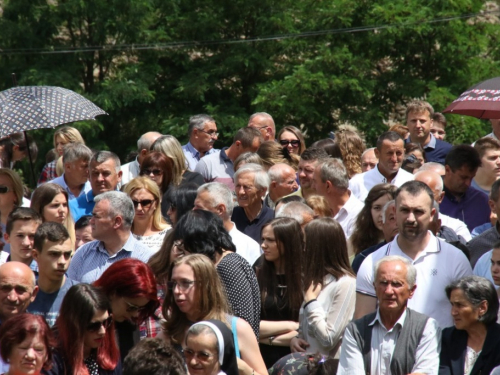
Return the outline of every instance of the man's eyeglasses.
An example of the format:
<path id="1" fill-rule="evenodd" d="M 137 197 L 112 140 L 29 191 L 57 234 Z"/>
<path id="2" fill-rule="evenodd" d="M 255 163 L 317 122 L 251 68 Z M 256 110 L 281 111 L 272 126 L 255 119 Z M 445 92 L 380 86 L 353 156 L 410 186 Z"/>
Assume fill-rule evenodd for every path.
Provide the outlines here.
<path id="1" fill-rule="evenodd" d="M 100 330 L 101 326 L 107 329 L 109 328 L 113 320 L 111 316 L 108 317 L 108 318 L 102 321 L 92 322 L 91 323 L 87 325 L 87 331 L 92 332 L 96 332 Z"/>
<path id="2" fill-rule="evenodd" d="M 293 148 L 298 148 L 300 144 L 300 141 L 298 140 L 280 140 L 279 143 L 283 146 L 289 146 L 287 145 L 291 144 Z"/>
<path id="3" fill-rule="evenodd" d="M 143 200 L 139 200 L 141 201 L 133 200 L 132 201 L 134 206 L 136 209 L 139 205 L 139 204 L 144 208 L 146 208 L 150 206 L 155 200 L 147 199 Z"/>
<path id="4" fill-rule="evenodd" d="M 7 186 L 3 185 L 0 185 L 0 194 L 4 194 L 10 191 L 12 190 Z"/>
<path id="5" fill-rule="evenodd" d="M 198 131 L 202 132 L 209 135 L 210 137 L 214 138 L 219 136 L 219 133 L 215 131 L 205 131 L 201 129 L 198 129 Z"/>
<path id="6" fill-rule="evenodd" d="M 171 281 L 167 282 L 167 285 L 168 289 L 173 291 L 178 285 L 179 290 L 182 292 L 184 292 L 193 286 L 192 285 L 197 281 L 193 280 L 183 280 L 179 281 Z"/>
<path id="7" fill-rule="evenodd" d="M 148 176 L 152 174 L 155 176 L 159 176 L 163 174 L 163 171 L 160 169 L 143 169 L 145 170 L 141 170 L 141 175 L 148 175 Z"/>
<path id="8" fill-rule="evenodd" d="M 126 311 L 129 312 L 139 312 L 143 311 L 146 307 L 147 306 L 138 306 L 128 302 L 129 301 L 125 301 L 125 302 L 127 305 Z"/>

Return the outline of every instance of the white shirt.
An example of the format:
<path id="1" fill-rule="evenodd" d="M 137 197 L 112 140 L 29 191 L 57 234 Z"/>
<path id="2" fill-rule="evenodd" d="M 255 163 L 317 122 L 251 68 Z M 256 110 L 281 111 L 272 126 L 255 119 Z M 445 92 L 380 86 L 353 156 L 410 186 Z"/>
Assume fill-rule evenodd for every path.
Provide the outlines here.
<path id="1" fill-rule="evenodd" d="M 348 200 L 335 216 L 334 219 L 338 221 L 344 231 L 347 240 L 351 235 L 352 235 L 357 217 L 359 213 L 363 208 L 364 204 L 351 192 Z"/>
<path id="2" fill-rule="evenodd" d="M 305 309 L 301 306 L 299 317 L 299 336 L 309 343 L 310 346 L 305 350 L 309 353 L 320 353 L 326 356 L 334 357 L 339 347 L 346 326 L 352 320 L 355 306 L 355 291 L 356 281 L 354 277 L 350 276 L 344 276 L 337 280 L 331 275 L 327 275 L 324 280 L 322 289 L 316 300 L 308 304 Z"/>
<path id="3" fill-rule="evenodd" d="M 441 219 L 441 225 L 447 227 L 451 229 L 458 235 L 462 236 L 467 242 L 471 240 L 472 238 L 471 234 L 469 230 L 464 222 L 460 220 L 441 213 L 439 213 L 439 219 Z"/>
<path id="4" fill-rule="evenodd" d="M 490 250 L 481 256 L 476 263 L 473 270 L 473 274 L 477 276 L 483 277 L 491 281 L 495 287 L 495 288 L 499 288 L 494 283 L 491 273 L 491 263 L 492 251 L 494 250 Z"/>
<path id="5" fill-rule="evenodd" d="M 369 192 L 375 185 L 383 183 L 389 183 L 397 187 L 399 187 L 408 181 L 414 180 L 414 175 L 400 168 L 398 172 L 392 181 L 388 181 L 378 170 L 378 163 L 376 167 L 368 171 L 354 176 L 350 179 L 349 184 L 349 188 L 354 194 L 358 199 L 364 202 Z"/>
<path id="6" fill-rule="evenodd" d="M 126 184 L 139 175 L 140 171 L 140 166 L 138 161 L 137 158 L 135 160 L 129 163 L 122 165 L 120 169 L 121 169 L 122 173 L 121 186 L 125 185 Z"/>
<path id="7" fill-rule="evenodd" d="M 397 339 L 406 319 L 406 309 L 392 329 L 388 330 L 382 324 L 378 309 L 375 319 L 368 325 L 373 325 L 371 344 L 371 362 L 370 375 L 391 375 L 390 366 Z M 441 330 L 434 319 L 429 318 L 424 329 L 422 336 L 415 353 L 415 363 L 411 372 L 412 373 L 439 374 L 439 357 L 441 342 Z M 337 375 L 365 375 L 363 355 L 354 338 L 352 333 L 349 328 L 345 331 Z"/>
<path id="8" fill-rule="evenodd" d="M 262 252 L 260 245 L 256 241 L 250 237 L 246 235 L 237 229 L 235 224 L 232 221 L 233 228 L 229 231 L 232 241 L 236 247 L 236 253 L 243 257 L 250 265 L 253 265 L 257 259 L 261 256 Z"/>
<path id="9" fill-rule="evenodd" d="M 374 266 L 378 260 L 387 255 L 398 255 L 411 260 L 417 271 L 417 287 L 413 296 L 408 302 L 408 307 L 437 320 L 441 328 L 452 326 L 453 322 L 451 315 L 449 302 L 445 292 L 445 287 L 452 282 L 462 277 L 472 275 L 472 270 L 470 264 L 463 252 L 451 245 L 436 238 L 432 233 L 428 232 L 430 236 L 429 242 L 424 250 L 413 260 L 401 250 L 397 242 L 399 235 L 391 242 L 368 256 L 363 262 L 357 275 L 356 291 L 376 298 L 373 282 L 374 276 Z"/>

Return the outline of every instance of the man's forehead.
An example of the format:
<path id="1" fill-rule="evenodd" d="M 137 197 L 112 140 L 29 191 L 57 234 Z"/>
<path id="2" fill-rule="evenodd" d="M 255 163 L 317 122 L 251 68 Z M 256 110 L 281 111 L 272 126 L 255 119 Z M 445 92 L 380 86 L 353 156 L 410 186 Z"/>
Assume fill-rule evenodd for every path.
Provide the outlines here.
<path id="1" fill-rule="evenodd" d="M 389 262 L 384 262 L 380 264 L 377 273 L 377 279 L 386 279 L 390 278 L 391 279 L 400 277 L 405 278 L 407 270 L 406 271 L 406 266 L 403 262 L 399 261 L 387 261 Z"/>
<path id="2" fill-rule="evenodd" d="M 314 169 L 316 166 L 318 161 L 317 159 L 313 160 L 305 160 L 301 159 L 299 162 L 299 166 L 302 167 L 312 167 Z"/>
<path id="3" fill-rule="evenodd" d="M 500 261 L 500 248 L 494 248 L 491 255 L 491 260 L 496 262 Z"/>
<path id="4" fill-rule="evenodd" d="M 250 171 L 248 172 L 244 172 L 238 175 L 238 177 L 236 183 L 240 183 L 243 181 L 248 183 L 249 182 L 253 183 L 255 179 L 255 173 Z"/>
<path id="5" fill-rule="evenodd" d="M 70 238 L 68 238 L 68 239 L 57 242 L 48 241 L 48 240 L 44 243 L 42 253 L 50 251 L 55 251 L 60 252 L 69 251 L 73 250 L 73 246 L 72 242 Z"/>
<path id="6" fill-rule="evenodd" d="M 415 110 L 411 111 L 408 113 L 408 117 L 426 117 L 430 118 L 430 114 L 428 110 L 427 109 L 424 109 L 420 110 Z"/>
<path id="7" fill-rule="evenodd" d="M 428 194 L 422 191 L 414 195 L 408 192 L 403 190 L 399 194 L 396 200 L 396 206 L 398 207 L 402 205 L 407 206 L 409 205 L 414 206 L 427 206 L 431 203 L 431 199 Z"/>
<path id="8" fill-rule="evenodd" d="M 98 170 L 102 171 L 106 170 L 110 170 L 114 171 L 116 167 L 114 160 L 110 158 L 100 163 L 93 161 L 91 163 L 91 169 L 94 170 Z"/>

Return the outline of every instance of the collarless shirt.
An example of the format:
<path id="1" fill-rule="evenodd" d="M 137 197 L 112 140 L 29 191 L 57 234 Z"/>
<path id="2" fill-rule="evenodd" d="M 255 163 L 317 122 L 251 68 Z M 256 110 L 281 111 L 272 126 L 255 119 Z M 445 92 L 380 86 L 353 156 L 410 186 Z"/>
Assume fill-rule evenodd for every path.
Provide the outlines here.
<path id="1" fill-rule="evenodd" d="M 67 273 L 68 277 L 79 282 L 88 283 L 92 283 L 98 279 L 107 268 L 116 261 L 127 258 L 136 258 L 146 263 L 155 252 L 140 242 L 130 233 L 128 238 L 121 250 L 111 256 L 106 249 L 102 241 L 95 240 L 81 246 L 72 258 L 70 266 Z"/>
<path id="2" fill-rule="evenodd" d="M 236 224 L 232 221 L 233 228 L 228 232 L 231 237 L 232 241 L 236 247 L 236 253 L 243 257 L 247 262 L 251 265 L 261 256 L 262 252 L 261 248 L 258 242 L 248 236 L 237 229 Z"/>
<path id="3" fill-rule="evenodd" d="M 200 156 L 200 152 L 189 142 L 187 144 L 182 146 L 182 149 L 185 155 L 188 164 L 188 168 L 192 171 L 194 171 L 197 165 L 201 158 Z M 220 152 L 220 151 L 221 150 L 213 148 L 206 152 L 204 156 L 205 156 Z"/>
<path id="4" fill-rule="evenodd" d="M 376 184 L 389 183 L 397 187 L 399 187 L 408 181 L 414 180 L 414 175 L 400 168 L 392 181 L 387 181 L 386 177 L 381 174 L 378 168 L 378 163 L 377 166 L 369 171 L 353 176 L 349 182 L 349 188 L 352 192 L 359 200 L 364 202 L 369 192 Z"/>
<path id="5" fill-rule="evenodd" d="M 238 230 L 251 238 L 260 244 L 261 238 L 261 233 L 262 227 L 274 218 L 274 211 L 268 207 L 263 204 L 261 211 L 256 218 L 251 221 L 248 218 L 243 208 L 241 207 L 235 207 L 232 215 L 231 219 L 235 224 Z"/>
<path id="6" fill-rule="evenodd" d="M 80 218 L 85 215 L 91 215 L 95 204 L 94 199 L 94 195 L 92 189 L 86 193 L 82 195 L 75 199 L 68 201 L 68 205 L 70 209 L 72 217 L 75 222 Z"/>
<path id="7" fill-rule="evenodd" d="M 445 287 L 452 282 L 462 277 L 472 275 L 472 270 L 470 264 L 463 252 L 451 245 L 435 237 L 432 233 L 428 232 L 430 237 L 427 245 L 415 259 L 411 259 L 398 245 L 398 234 L 394 240 L 366 257 L 359 269 L 357 276 L 356 292 L 376 298 L 375 290 L 373 284 L 374 277 L 373 268 L 377 261 L 387 255 L 399 255 L 411 261 L 417 270 L 417 288 L 413 296 L 408 302 L 408 306 L 414 310 L 437 320 L 441 328 L 453 325 L 448 299 L 445 292 Z"/>
<path id="8" fill-rule="evenodd" d="M 482 192 L 470 186 L 463 195 L 458 198 L 453 194 L 444 186 L 445 195 L 440 205 L 440 211 L 444 214 L 463 221 L 471 232 L 476 227 L 490 221 L 490 214 L 491 210 L 488 203 L 488 196 Z"/>
<path id="9" fill-rule="evenodd" d="M 360 200 L 356 198 L 354 194 L 350 191 L 350 196 L 346 203 L 342 207 L 339 211 L 333 218 L 338 221 L 344 231 L 347 240 L 349 238 L 354 230 L 355 223 L 359 212 L 363 209 L 364 205 Z"/>
<path id="10" fill-rule="evenodd" d="M 49 182 L 54 183 L 62 187 L 68 194 L 68 201 L 79 197 L 86 194 L 87 193 L 91 190 L 91 186 L 89 181 L 86 181 L 82 188 L 78 197 L 73 194 L 69 188 L 65 180 L 65 174 L 62 175 Z"/>

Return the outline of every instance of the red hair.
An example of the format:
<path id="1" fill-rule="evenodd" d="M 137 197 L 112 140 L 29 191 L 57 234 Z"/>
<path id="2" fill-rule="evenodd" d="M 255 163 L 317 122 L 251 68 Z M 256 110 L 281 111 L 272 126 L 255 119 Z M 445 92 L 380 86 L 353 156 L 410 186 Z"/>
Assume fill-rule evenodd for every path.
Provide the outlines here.
<path id="1" fill-rule="evenodd" d="M 50 369 L 52 362 L 52 349 L 55 345 L 55 341 L 51 331 L 45 320 L 42 316 L 25 313 L 15 315 L 4 322 L 2 324 L 0 328 L 0 354 L 4 362 L 8 363 L 14 346 L 18 345 L 31 335 L 40 337 L 45 346 L 47 358 L 43 365 L 43 369 Z"/>
<path id="2" fill-rule="evenodd" d="M 103 290 L 91 285 L 82 283 L 73 286 L 69 289 L 61 304 L 60 313 L 55 325 L 58 331 L 59 341 L 59 352 L 66 362 L 73 374 L 82 375 L 88 375 L 88 370 L 84 362 L 84 338 L 88 325 L 98 311 L 110 311 L 109 301 Z M 100 346 L 97 350 L 97 363 L 102 369 L 110 371 L 115 369 L 120 359 L 120 355 L 118 347 L 116 343 L 114 324 L 113 321 L 107 329 Z"/>
<path id="3" fill-rule="evenodd" d="M 118 261 L 112 264 L 101 276 L 98 280 L 94 282 L 94 285 L 102 288 L 108 297 L 115 295 L 119 297 L 138 298 L 144 297 L 149 300 L 144 309 L 140 311 L 138 322 L 142 323 L 147 317 L 152 316 L 160 304 L 158 299 L 157 290 L 157 283 L 153 272 L 149 266 L 140 260 L 133 258 L 126 258 Z"/>

